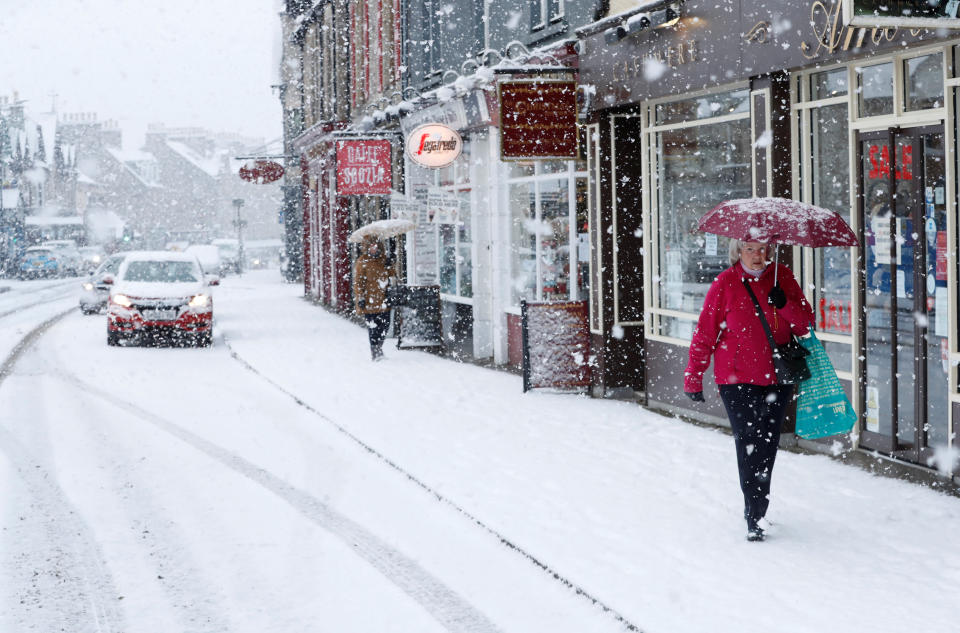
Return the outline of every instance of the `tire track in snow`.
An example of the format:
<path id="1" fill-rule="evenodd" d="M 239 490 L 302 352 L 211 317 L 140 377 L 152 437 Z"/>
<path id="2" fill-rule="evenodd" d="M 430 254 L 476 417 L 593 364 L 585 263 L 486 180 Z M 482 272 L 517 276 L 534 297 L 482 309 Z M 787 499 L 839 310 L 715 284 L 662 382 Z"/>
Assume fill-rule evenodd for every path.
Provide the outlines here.
<path id="1" fill-rule="evenodd" d="M 262 373 L 238 354 L 228 341 L 225 334 L 222 340 L 233 358 L 249 371 L 285 395 L 289 397 L 300 406 L 326 422 L 366 451 L 422 489 L 437 500 L 452 508 L 476 525 L 497 539 L 501 544 L 514 551 L 552 578 L 613 618 L 628 631 L 642 633 L 642 629 L 613 608 L 576 583 L 560 573 L 552 567 L 453 501 L 442 494 L 341 425 Z"/>
<path id="2" fill-rule="evenodd" d="M 173 617 L 178 621 L 182 631 L 202 631 L 206 633 L 227 633 L 232 627 L 227 608 L 223 604 L 222 594 L 214 583 L 207 581 L 191 556 L 188 542 L 177 524 L 166 517 L 168 513 L 150 492 L 156 482 L 145 482 L 142 476 L 137 475 L 137 461 L 114 457 L 107 485 L 117 499 L 121 500 L 125 515 L 129 518 L 129 529 L 139 536 L 138 544 L 146 553 L 145 559 L 151 565 Z M 127 456 L 133 454 L 111 427 L 112 422 L 102 423 L 107 417 L 85 415 L 82 422 L 89 430 L 85 432 L 106 455 Z M 116 405 L 92 398 L 85 391 L 79 392 L 89 406 L 113 409 Z M 61 378 L 57 371 L 50 377 Z M 93 422 L 94 417 L 100 418 L 100 423 Z"/>
<path id="3" fill-rule="evenodd" d="M 21 543 L 37 540 L 40 534 L 45 548 L 27 551 L 12 552 L 8 557 L 15 571 L 7 575 L 16 578 L 16 572 L 29 573 L 30 578 L 19 578 L 17 602 L 9 611 L 26 630 L 51 631 L 50 618 L 58 620 L 57 630 L 81 633 L 120 633 L 125 630 L 123 617 L 117 605 L 118 593 L 92 530 L 83 520 L 56 482 L 27 448 L 7 429 L 0 425 L 0 448 L 33 500 L 28 511 L 21 510 L 20 520 L 15 529 L 23 537 L 16 540 Z M 72 308 L 43 322 L 25 335 L 0 366 L 0 387 L 7 378 L 23 353 L 46 331 L 76 308 Z M 41 624 L 34 619 L 41 612 L 44 620 Z"/>
<path id="4" fill-rule="evenodd" d="M 40 300 L 27 304 L 18 305 L 14 308 L 0 312 L 0 318 L 40 305 L 57 301 L 66 297 L 70 292 L 62 292 L 51 297 L 46 297 Z M 51 294 L 47 291 L 65 289 L 68 285 L 72 285 L 72 282 L 66 283 L 58 284 L 49 287 L 41 288 L 38 292 L 46 294 Z"/>
<path id="5" fill-rule="evenodd" d="M 361 525 L 339 513 L 308 493 L 289 484 L 270 472 L 239 456 L 155 414 L 86 382 L 71 373 L 58 370 L 54 375 L 91 395 L 98 397 L 167 433 L 283 499 L 307 518 L 344 542 L 350 549 L 403 591 L 451 633 L 496 633 L 500 630 L 481 612 L 406 555 L 391 547 Z"/>

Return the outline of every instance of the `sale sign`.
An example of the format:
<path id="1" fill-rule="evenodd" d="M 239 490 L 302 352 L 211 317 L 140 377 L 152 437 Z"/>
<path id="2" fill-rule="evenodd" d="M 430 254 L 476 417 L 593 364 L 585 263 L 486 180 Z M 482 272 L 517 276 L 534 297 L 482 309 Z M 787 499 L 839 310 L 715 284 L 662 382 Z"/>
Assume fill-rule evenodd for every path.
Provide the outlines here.
<path id="1" fill-rule="evenodd" d="M 390 195 L 392 185 L 392 143 L 388 140 L 350 140 L 338 141 L 336 153 L 337 165 L 337 195 Z"/>

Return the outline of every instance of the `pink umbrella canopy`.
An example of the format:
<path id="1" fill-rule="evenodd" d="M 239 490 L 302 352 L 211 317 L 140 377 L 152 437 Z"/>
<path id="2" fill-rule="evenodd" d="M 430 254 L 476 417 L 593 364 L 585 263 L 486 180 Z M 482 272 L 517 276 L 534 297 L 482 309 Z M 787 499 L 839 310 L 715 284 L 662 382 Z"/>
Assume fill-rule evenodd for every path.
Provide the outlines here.
<path id="1" fill-rule="evenodd" d="M 840 215 L 834 211 L 797 201 L 773 197 L 729 200 L 718 205 L 702 217 L 698 223 L 698 230 L 745 241 L 768 242 L 813 247 L 842 246 L 858 246 L 859 242 L 852 230 Z"/>

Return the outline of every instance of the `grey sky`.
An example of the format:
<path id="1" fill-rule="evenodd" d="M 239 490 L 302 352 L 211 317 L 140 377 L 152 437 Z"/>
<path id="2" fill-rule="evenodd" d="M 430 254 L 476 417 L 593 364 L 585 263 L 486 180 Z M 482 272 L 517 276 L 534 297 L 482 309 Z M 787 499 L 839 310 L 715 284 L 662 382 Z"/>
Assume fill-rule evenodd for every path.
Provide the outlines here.
<path id="1" fill-rule="evenodd" d="M 280 33 L 278 0 L 164 0 L 155 3 L 136 0 L 0 0 L 0 96 L 18 91 L 30 112 L 49 112 L 55 92 L 58 112 L 96 112 L 100 119 L 117 119 L 124 131 L 124 146 L 137 147 L 148 123 L 161 122 L 169 126 L 200 126 L 216 131 L 237 132 L 270 140 L 281 135 L 279 100 L 271 92 L 270 85 L 276 83 Z"/>

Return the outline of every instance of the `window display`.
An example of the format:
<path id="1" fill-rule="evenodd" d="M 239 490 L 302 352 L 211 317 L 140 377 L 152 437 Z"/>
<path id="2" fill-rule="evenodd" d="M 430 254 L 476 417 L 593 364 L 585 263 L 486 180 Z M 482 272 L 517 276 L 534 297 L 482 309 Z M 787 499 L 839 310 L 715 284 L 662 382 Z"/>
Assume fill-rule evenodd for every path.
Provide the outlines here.
<path id="1" fill-rule="evenodd" d="M 675 124 L 683 120 L 681 113 L 686 113 L 688 125 L 662 131 L 652 128 L 651 145 L 655 172 L 655 230 L 653 280 L 655 292 L 653 311 L 689 313 L 689 319 L 669 314 L 658 315 L 654 332 L 664 335 L 688 340 L 710 284 L 717 275 L 729 266 L 726 239 L 693 232 L 700 217 L 724 200 L 752 197 L 749 91 L 741 90 L 656 106 L 658 119 Z M 715 112 L 736 117 L 714 122 Z"/>
<path id="2" fill-rule="evenodd" d="M 577 250 L 571 248 L 570 236 L 575 206 L 570 201 L 576 199 L 571 185 L 577 173 L 570 170 L 571 163 L 564 161 L 539 161 L 528 164 L 520 163 L 513 166 L 508 190 L 511 216 L 511 303 L 518 307 L 520 300 L 535 301 L 568 300 L 577 295 L 576 286 Z M 571 280 L 571 269 L 575 276 Z"/>

